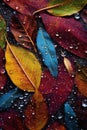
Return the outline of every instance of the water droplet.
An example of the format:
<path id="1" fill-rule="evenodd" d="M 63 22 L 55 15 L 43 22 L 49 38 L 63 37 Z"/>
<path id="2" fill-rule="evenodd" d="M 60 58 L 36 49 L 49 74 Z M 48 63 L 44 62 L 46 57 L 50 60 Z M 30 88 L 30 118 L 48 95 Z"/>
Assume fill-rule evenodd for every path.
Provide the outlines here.
<path id="1" fill-rule="evenodd" d="M 54 115 L 50 116 L 53 118 L 54 118 Z"/>
<path id="2" fill-rule="evenodd" d="M 80 14 L 79 13 L 75 13 L 77 14 L 74 14 L 74 18 L 77 20 L 81 19 L 80 18 Z"/>
<path id="3" fill-rule="evenodd" d="M 8 2 L 11 0 L 6 0 Z"/>
<path id="4" fill-rule="evenodd" d="M 23 36 L 21 35 L 17 36 L 20 38 Z"/>
<path id="5" fill-rule="evenodd" d="M 9 28 L 8 26 L 6 29 L 6 30 L 8 33 L 10 29 Z"/>
<path id="6" fill-rule="evenodd" d="M 70 116 L 71 121 L 73 118 L 73 116 Z"/>
<path id="7" fill-rule="evenodd" d="M 11 70 L 9 70 L 9 74 L 12 74 L 14 72 Z"/>
<path id="8" fill-rule="evenodd" d="M 20 100 L 24 99 L 23 98 L 23 96 L 19 97 Z"/>
<path id="9" fill-rule="evenodd" d="M 58 119 L 62 119 L 63 117 L 64 116 L 60 113 L 59 112 Z"/>
<path id="10" fill-rule="evenodd" d="M 56 33 L 56 37 L 60 36 L 58 35 L 60 34 Z"/>
<path id="11" fill-rule="evenodd" d="M 85 52 L 87 55 L 87 50 Z"/>
<path id="12" fill-rule="evenodd" d="M 5 69 L 3 69 L 5 68 L 1 69 L 0 73 L 3 74 L 5 74 Z"/>
<path id="13" fill-rule="evenodd" d="M 35 115 L 35 112 L 32 112 L 32 115 Z"/>
<path id="14" fill-rule="evenodd" d="M 11 116 L 8 116 L 8 119 L 11 119 Z"/>
<path id="15" fill-rule="evenodd" d="M 70 49 L 74 49 L 73 48 L 72 44 L 71 46 L 69 46 Z"/>
<path id="16" fill-rule="evenodd" d="M 17 10 L 20 8 L 17 6 L 14 8 Z"/>
<path id="17" fill-rule="evenodd" d="M 87 99 L 84 99 L 82 102 L 82 106 L 85 107 L 87 107 Z"/>
<path id="18" fill-rule="evenodd" d="M 66 30 L 69 32 L 72 30 L 70 29 Z"/>
<path id="19" fill-rule="evenodd" d="M 73 74 L 70 76 L 73 78 L 76 76 Z"/>

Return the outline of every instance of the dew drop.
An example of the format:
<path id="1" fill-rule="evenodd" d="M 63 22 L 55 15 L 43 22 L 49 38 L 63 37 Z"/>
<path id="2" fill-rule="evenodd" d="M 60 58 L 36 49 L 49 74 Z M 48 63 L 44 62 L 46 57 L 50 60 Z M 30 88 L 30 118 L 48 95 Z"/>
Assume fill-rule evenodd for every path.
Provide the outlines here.
<path id="1" fill-rule="evenodd" d="M 69 46 L 70 49 L 74 49 L 73 48 L 72 44 L 71 46 Z"/>
<path id="2" fill-rule="evenodd" d="M 11 70 L 9 70 L 9 74 L 12 74 L 14 72 Z"/>
<path id="3" fill-rule="evenodd" d="M 1 69 L 0 73 L 3 74 L 5 74 L 5 69 L 3 69 L 5 68 Z"/>
<path id="4" fill-rule="evenodd" d="M 20 8 L 17 6 L 14 8 L 17 10 Z"/>
<path id="5" fill-rule="evenodd" d="M 17 36 L 20 38 L 23 36 L 21 35 Z"/>
<path id="6" fill-rule="evenodd" d="M 32 115 L 35 115 L 34 111 L 33 113 L 32 111 Z"/>
<path id="7" fill-rule="evenodd" d="M 85 52 L 87 55 L 87 50 Z"/>
<path id="8" fill-rule="evenodd" d="M 74 14 L 74 18 L 77 20 L 81 19 L 80 18 L 80 14 L 79 13 L 75 13 L 77 14 Z"/>
<path id="9" fill-rule="evenodd" d="M 63 117 L 64 116 L 60 113 L 59 112 L 58 119 L 62 119 Z"/>
<path id="10" fill-rule="evenodd" d="M 8 116 L 8 119 L 11 119 L 11 116 Z"/>
<path id="11" fill-rule="evenodd" d="M 8 26 L 6 29 L 6 30 L 8 33 L 10 29 L 9 28 Z"/>
<path id="12" fill-rule="evenodd" d="M 82 102 L 82 106 L 85 107 L 87 107 L 87 99 L 84 99 Z"/>
<path id="13" fill-rule="evenodd" d="M 11 0 L 6 0 L 8 2 Z"/>
<path id="14" fill-rule="evenodd" d="M 60 36 L 58 35 L 60 34 L 56 33 L 56 37 Z"/>
<path id="15" fill-rule="evenodd" d="M 69 32 L 72 30 L 70 29 L 66 30 Z"/>

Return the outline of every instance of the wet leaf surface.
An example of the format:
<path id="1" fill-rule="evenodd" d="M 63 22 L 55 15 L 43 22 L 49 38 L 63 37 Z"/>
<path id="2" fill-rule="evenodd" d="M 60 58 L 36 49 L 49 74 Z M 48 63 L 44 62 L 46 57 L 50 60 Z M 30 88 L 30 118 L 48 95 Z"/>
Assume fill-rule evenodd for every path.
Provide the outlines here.
<path id="1" fill-rule="evenodd" d="M 58 110 L 63 104 L 72 90 L 72 88 L 74 84 L 74 78 L 70 76 L 66 69 L 65 68 L 65 67 L 62 63 L 59 68 L 59 74 L 57 78 L 56 79 L 52 77 L 48 70 L 44 70 L 42 77 L 40 88 L 39 88 L 41 92 L 44 96 L 44 97 L 46 100 L 48 104 L 49 110 L 49 114 L 51 114 L 51 115 L 57 111 L 58 111 Z"/>
<path id="2" fill-rule="evenodd" d="M 87 31 L 82 24 L 78 21 L 71 17 L 72 18 L 65 18 L 57 17 L 46 14 L 43 14 L 41 15 L 45 26 L 47 31 L 53 39 L 65 49 L 74 54 L 80 57 L 85 58 L 87 59 L 87 41 L 86 43 L 87 39 Z"/>

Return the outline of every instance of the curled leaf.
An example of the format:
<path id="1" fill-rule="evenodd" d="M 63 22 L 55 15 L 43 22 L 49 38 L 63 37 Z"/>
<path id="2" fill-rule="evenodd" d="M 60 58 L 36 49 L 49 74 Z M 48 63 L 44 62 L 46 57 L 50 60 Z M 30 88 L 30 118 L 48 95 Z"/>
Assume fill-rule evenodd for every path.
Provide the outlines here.
<path id="1" fill-rule="evenodd" d="M 47 31 L 49 34 L 53 39 L 55 41 L 59 44 L 65 49 L 76 55 L 80 57 L 85 58 L 87 59 L 87 41 L 86 43 L 87 39 L 87 31 L 84 27 L 80 22 L 81 21 L 78 21 L 71 17 L 72 18 L 65 18 L 57 17 L 46 14 L 42 14 L 41 17 L 42 15 L 43 22 Z"/>
<path id="2" fill-rule="evenodd" d="M 1 96 L 0 97 L 0 111 L 3 110 L 7 109 L 8 108 L 12 105 L 12 101 L 13 103 L 21 94 L 22 93 L 18 91 L 18 88 L 14 88 L 16 89 L 13 89 L 9 91 Z"/>
<path id="3" fill-rule="evenodd" d="M 64 16 L 71 15 L 78 12 L 87 4 L 87 0 L 79 0 L 81 1 L 77 0 L 65 0 L 65 3 L 64 0 L 58 0 L 60 1 L 56 0 L 50 0 L 49 4 L 47 4 L 52 6 L 53 5 L 60 4 L 61 2 L 62 5 L 52 9 L 48 10 L 47 11 L 52 14 L 58 16 Z"/>
<path id="4" fill-rule="evenodd" d="M 81 67 L 79 72 L 77 72 L 75 80 L 76 80 L 76 84 L 79 90 L 83 95 L 87 97 L 87 67 L 86 66 L 84 67 L 85 66 Z"/>
<path id="5" fill-rule="evenodd" d="M 44 28 L 40 27 L 39 28 L 37 36 L 37 40 L 36 38 L 37 42 L 37 47 L 39 51 L 40 52 L 43 59 L 44 64 L 47 66 L 51 73 L 54 77 L 57 77 L 58 73 L 58 62 L 55 48 L 53 44 L 53 42 L 49 35 L 45 30 Z"/>
<path id="6" fill-rule="evenodd" d="M 32 49 L 37 50 L 35 48 L 35 44 L 34 43 L 36 35 L 37 27 L 36 22 L 33 16 L 27 16 L 19 14 L 18 14 L 12 18 L 11 25 L 11 31 L 13 34 L 17 42 L 24 47 L 30 49 Z"/>
<path id="7" fill-rule="evenodd" d="M 5 54 L 6 60 L 6 64 L 5 66 L 8 74 L 15 85 L 21 89 L 26 90 L 32 92 L 34 92 L 35 88 L 38 88 L 40 84 L 41 74 L 41 68 L 40 64 L 34 54 L 23 48 L 18 46 L 11 45 L 7 42 L 6 52 Z"/>
<path id="8" fill-rule="evenodd" d="M 42 95 L 38 90 L 32 97 L 31 100 L 30 104 L 26 107 L 25 114 L 25 123 L 28 129 L 33 130 L 40 130 L 46 125 L 48 118 L 48 111 L 46 103 Z"/>
<path id="9" fill-rule="evenodd" d="M 3 17 L 0 15 L 0 47 L 3 48 L 5 47 L 5 41 L 6 29 L 6 23 Z"/>
<path id="10" fill-rule="evenodd" d="M 69 59 L 65 57 L 64 58 L 64 64 L 68 72 L 71 74 L 73 73 L 73 68 L 71 63 Z"/>
<path id="11" fill-rule="evenodd" d="M 65 117 L 65 121 L 66 125 L 69 130 L 75 130 L 73 129 L 78 130 L 79 130 L 78 125 L 78 124 L 75 112 L 74 111 L 70 105 L 69 103 L 68 105 L 67 101 L 64 105 Z"/>
<path id="12" fill-rule="evenodd" d="M 6 84 L 7 80 L 7 76 L 5 72 L 5 66 L 4 68 L 5 64 L 4 58 L 5 59 L 4 51 L 0 48 L 0 90 L 2 90 Z"/>

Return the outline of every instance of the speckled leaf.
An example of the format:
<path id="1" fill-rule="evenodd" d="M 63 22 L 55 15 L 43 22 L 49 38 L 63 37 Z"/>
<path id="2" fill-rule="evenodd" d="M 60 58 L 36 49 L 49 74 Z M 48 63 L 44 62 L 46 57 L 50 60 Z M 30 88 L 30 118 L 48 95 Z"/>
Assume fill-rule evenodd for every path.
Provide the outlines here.
<path id="1" fill-rule="evenodd" d="M 79 22 L 81 21 L 78 21 L 73 18 L 65 18 L 57 17 L 46 14 L 43 14 L 41 15 L 45 26 L 47 31 L 52 38 L 65 49 L 76 55 L 80 57 L 85 58 L 87 59 L 87 41 L 86 43 L 87 39 L 87 31 L 84 26 Z"/>
<path id="2" fill-rule="evenodd" d="M 12 32 L 17 42 L 24 47 L 30 49 L 37 50 L 35 48 L 35 44 L 34 44 L 36 36 L 37 29 L 37 25 L 35 20 L 33 16 L 27 16 L 19 14 L 17 14 L 17 15 L 13 17 L 11 22 L 11 26 L 10 29 L 11 27 L 11 32 Z"/>
<path id="3" fill-rule="evenodd" d="M 38 42 L 36 44 L 39 51 L 42 57 L 44 63 L 48 68 L 51 74 L 55 77 L 57 77 L 58 73 L 58 62 L 56 52 L 54 45 L 54 43 L 49 35 L 44 28 L 41 27 L 40 26 L 38 31 L 36 41 Z"/>
<path id="4" fill-rule="evenodd" d="M 66 130 L 66 128 L 62 125 L 57 122 L 55 122 L 51 124 L 46 130 Z"/>
<path id="5" fill-rule="evenodd" d="M 0 47 L 3 48 L 5 47 L 5 41 L 6 29 L 6 23 L 3 17 L 0 15 Z"/>
<path id="6" fill-rule="evenodd" d="M 74 84 L 74 78 L 70 76 L 65 67 L 64 64 L 60 64 L 62 65 L 59 65 L 59 74 L 57 78 L 53 78 L 49 72 L 48 70 L 44 70 L 42 77 L 40 88 L 39 87 L 40 92 L 41 92 L 48 103 L 49 115 L 51 115 L 57 111 L 58 111 L 58 110 L 62 105 L 67 98 L 71 91 Z"/>
<path id="7" fill-rule="evenodd" d="M 12 110 L 8 110 L 10 111 L 7 111 L 0 113 L 0 126 L 1 130 L 26 130 L 26 128 L 25 128 L 23 123 L 19 115 L 19 114 Z"/>
<path id="8" fill-rule="evenodd" d="M 41 74 L 41 67 L 39 62 L 33 53 L 21 47 L 17 46 L 11 45 L 7 42 L 6 52 L 5 54 L 6 60 L 6 64 L 5 66 L 8 74 L 15 85 L 21 89 L 26 90 L 32 92 L 34 92 L 35 88 L 38 88 L 40 84 Z"/>
<path id="9" fill-rule="evenodd" d="M 48 10 L 48 12 L 54 15 L 58 16 L 62 16 L 71 15 L 78 12 L 87 4 L 87 0 L 66 0 L 66 3 L 61 6 L 54 8 L 50 10 Z M 61 3 L 64 3 L 64 0 L 50 0 L 49 4 L 47 4 L 51 6 L 54 5 Z"/>
<path id="10" fill-rule="evenodd" d="M 11 0 L 3 0 L 4 2 L 17 11 L 21 13 L 26 15 L 30 15 L 34 13 L 33 12 L 39 9 L 46 7 L 48 2 L 47 0 L 24 0 L 18 1 L 20 0 L 14 0 L 14 2 Z"/>
<path id="11" fill-rule="evenodd" d="M 35 93 L 31 98 L 31 100 L 30 104 L 26 107 L 25 112 L 25 123 L 28 129 L 33 130 L 40 130 L 46 125 L 48 118 L 48 111 L 46 103 L 42 95 L 38 90 L 36 93 L 35 91 Z"/>
<path id="12" fill-rule="evenodd" d="M 83 95 L 87 97 L 87 66 L 83 67 L 85 66 L 81 67 L 79 72 L 77 72 L 75 80 L 76 80 L 76 84 L 79 90 Z"/>
<path id="13" fill-rule="evenodd" d="M 81 13 L 81 17 L 85 24 L 86 23 L 87 25 L 87 9 L 84 9 Z"/>
<path id="14" fill-rule="evenodd" d="M 66 102 L 64 105 L 65 119 L 66 126 L 68 130 L 79 130 L 78 125 L 78 124 L 75 112 L 74 111 L 70 104 Z"/>
<path id="15" fill-rule="evenodd" d="M 4 68 L 5 63 L 4 59 L 5 59 L 4 51 L 0 48 L 0 90 L 2 90 L 6 84 L 7 80 L 7 76 L 5 72 L 5 66 Z"/>
<path id="16" fill-rule="evenodd" d="M 13 101 L 14 102 L 20 95 L 21 97 L 21 92 L 17 89 L 19 88 L 14 88 L 16 89 L 13 89 L 0 96 L 0 111 L 4 110 L 10 107 L 11 107 Z"/>

